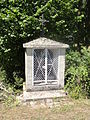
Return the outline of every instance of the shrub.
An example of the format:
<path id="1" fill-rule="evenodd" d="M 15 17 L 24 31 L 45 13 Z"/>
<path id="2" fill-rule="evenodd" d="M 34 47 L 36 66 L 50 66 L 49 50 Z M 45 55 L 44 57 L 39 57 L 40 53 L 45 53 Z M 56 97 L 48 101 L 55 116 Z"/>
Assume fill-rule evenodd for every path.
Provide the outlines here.
<path id="1" fill-rule="evenodd" d="M 66 83 L 65 88 L 71 97 L 76 98 L 80 98 L 82 96 L 90 96 L 90 48 L 85 48 L 84 46 L 81 50 L 81 53 L 80 53 L 76 51 L 69 51 L 66 56 L 66 70 L 65 77 Z"/>

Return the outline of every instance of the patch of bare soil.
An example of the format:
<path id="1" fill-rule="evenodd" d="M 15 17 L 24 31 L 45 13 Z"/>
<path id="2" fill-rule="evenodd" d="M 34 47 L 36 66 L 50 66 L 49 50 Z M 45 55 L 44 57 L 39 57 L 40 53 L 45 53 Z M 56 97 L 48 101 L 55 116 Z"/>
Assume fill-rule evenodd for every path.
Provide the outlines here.
<path id="1" fill-rule="evenodd" d="M 58 106 L 54 106 L 50 108 L 48 107 L 39 107 L 39 106 L 35 108 L 31 108 L 31 106 L 29 105 L 24 105 L 9 107 L 7 107 L 1 103 L 0 104 L 0 120 L 90 120 L 90 101 L 89 99 L 77 100 L 72 100 L 69 98 L 67 99 L 62 100 Z"/>

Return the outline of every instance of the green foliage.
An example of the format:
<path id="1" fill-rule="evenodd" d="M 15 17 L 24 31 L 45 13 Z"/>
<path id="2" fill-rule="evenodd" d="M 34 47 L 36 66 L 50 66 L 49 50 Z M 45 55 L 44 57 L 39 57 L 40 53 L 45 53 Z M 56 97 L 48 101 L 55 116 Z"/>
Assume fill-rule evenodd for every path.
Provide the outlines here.
<path id="1" fill-rule="evenodd" d="M 16 93 L 13 91 L 13 86 L 12 88 L 8 86 L 6 86 L 2 83 L 0 83 L 0 103 L 1 101 L 4 105 L 5 103 L 5 106 L 13 107 L 19 105 L 19 103 L 20 103 L 18 99 L 16 99 L 16 94 L 19 93 L 19 91 L 16 91 Z"/>
<path id="2" fill-rule="evenodd" d="M 15 100 L 12 96 L 8 96 L 7 99 L 4 100 L 4 102 L 6 106 L 10 106 L 11 108 L 11 106 L 14 102 Z"/>
<path id="3" fill-rule="evenodd" d="M 73 98 L 78 98 L 82 96 L 90 96 L 90 51 L 89 47 L 87 50 L 85 47 L 81 49 L 81 55 L 79 52 L 75 51 L 69 51 L 69 52 L 66 57 L 67 60 L 65 61 L 67 61 L 66 66 L 67 64 L 66 68 L 67 66 L 66 71 L 66 84 L 65 88 Z"/>
<path id="4" fill-rule="evenodd" d="M 4 103 L 6 107 L 15 107 L 19 105 L 20 105 L 20 103 L 18 99 L 16 99 L 14 95 L 12 96 L 13 95 L 9 95 L 9 97 L 8 95 L 6 99 L 4 99 L 3 103 Z"/>

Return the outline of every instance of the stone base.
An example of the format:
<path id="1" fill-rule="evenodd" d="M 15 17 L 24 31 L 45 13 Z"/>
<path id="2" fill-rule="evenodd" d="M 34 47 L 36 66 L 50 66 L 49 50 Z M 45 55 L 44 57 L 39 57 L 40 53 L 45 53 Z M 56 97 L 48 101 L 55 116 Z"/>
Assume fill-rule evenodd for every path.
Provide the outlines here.
<path id="1" fill-rule="evenodd" d="M 28 92 L 24 91 L 23 94 L 23 100 L 26 101 L 38 100 L 43 99 L 49 99 L 62 97 L 66 96 L 66 92 L 65 94 L 64 90 L 51 90 L 49 91 L 40 91 Z"/>
<path id="2" fill-rule="evenodd" d="M 19 99 L 20 104 L 26 105 L 30 105 L 30 106 L 35 108 L 38 107 L 51 107 L 60 105 L 62 99 L 66 99 L 67 98 L 67 94 L 63 91 L 65 90 L 55 90 L 41 91 L 35 91 L 31 92 L 31 91 L 28 92 L 24 90 L 23 92 L 24 93 L 19 96 L 17 96 L 18 101 Z"/>

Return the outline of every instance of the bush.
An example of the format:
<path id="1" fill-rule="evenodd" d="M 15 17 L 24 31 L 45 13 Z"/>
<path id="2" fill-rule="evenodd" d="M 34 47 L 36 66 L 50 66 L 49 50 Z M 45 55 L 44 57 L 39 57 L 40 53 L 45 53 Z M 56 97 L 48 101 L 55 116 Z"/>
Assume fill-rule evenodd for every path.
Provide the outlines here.
<path id="1" fill-rule="evenodd" d="M 15 94 L 20 94 L 22 92 L 23 86 L 23 79 L 20 77 L 15 74 L 17 73 L 14 73 L 13 77 L 14 75 L 14 83 L 10 82 L 9 81 L 6 74 L 5 70 L 2 70 L 0 67 L 0 83 L 4 83 L 2 84 L 7 88 L 5 89 L 10 89 L 8 88 L 12 89 Z"/>
<path id="2" fill-rule="evenodd" d="M 84 96 L 90 96 L 90 48 L 86 49 L 88 48 L 83 47 L 81 50 L 81 53 L 80 53 L 76 51 L 69 51 L 67 55 L 66 56 L 66 70 L 65 77 L 66 83 L 65 88 L 71 97 L 76 98 L 76 99 L 81 97 Z"/>

